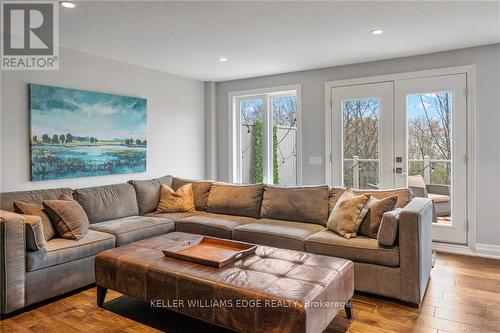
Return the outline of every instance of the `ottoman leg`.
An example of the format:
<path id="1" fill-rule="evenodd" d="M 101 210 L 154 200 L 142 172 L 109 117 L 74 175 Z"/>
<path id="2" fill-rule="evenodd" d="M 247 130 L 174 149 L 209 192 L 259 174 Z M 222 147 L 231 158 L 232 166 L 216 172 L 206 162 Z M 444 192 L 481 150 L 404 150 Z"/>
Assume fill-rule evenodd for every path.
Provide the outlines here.
<path id="1" fill-rule="evenodd" d="M 346 315 L 347 318 L 350 319 L 352 318 L 352 299 L 349 299 L 346 303 L 344 308 Z"/>
<path id="2" fill-rule="evenodd" d="M 97 286 L 97 305 L 98 307 L 102 307 L 104 302 L 107 291 L 107 290 L 108 289 L 103 287 Z"/>

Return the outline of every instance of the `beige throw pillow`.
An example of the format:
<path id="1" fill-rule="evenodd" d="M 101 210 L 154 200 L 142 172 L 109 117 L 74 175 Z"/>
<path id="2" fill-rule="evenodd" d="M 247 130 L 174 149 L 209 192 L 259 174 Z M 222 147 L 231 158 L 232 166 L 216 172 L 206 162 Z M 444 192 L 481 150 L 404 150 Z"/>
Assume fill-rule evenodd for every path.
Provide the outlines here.
<path id="1" fill-rule="evenodd" d="M 380 200 L 372 196 L 369 201 L 369 208 L 368 212 L 363 220 L 359 229 L 359 234 L 367 236 L 371 238 L 377 239 L 378 232 L 384 213 L 393 210 L 399 197 L 395 196 L 386 197 Z"/>
<path id="2" fill-rule="evenodd" d="M 43 205 L 55 228 L 60 236 L 64 238 L 78 240 L 84 237 L 88 231 L 89 221 L 85 212 L 79 203 L 67 195 L 63 194 L 58 197 L 58 200 L 47 200 L 43 201 Z"/>
<path id="3" fill-rule="evenodd" d="M 190 183 L 182 186 L 176 191 L 166 185 L 162 184 L 160 188 L 160 200 L 157 209 L 157 213 L 169 213 L 190 212 L 194 212 L 196 211 L 195 207 L 193 189 L 193 185 Z"/>
<path id="4" fill-rule="evenodd" d="M 351 189 L 347 189 L 338 200 L 333 209 L 328 219 L 327 224 L 328 229 L 333 231 L 348 239 L 356 236 L 360 225 L 367 213 L 369 208 L 369 200 L 372 195 L 368 194 L 356 195 Z"/>
<path id="5" fill-rule="evenodd" d="M 26 215 L 39 216 L 41 220 L 43 227 L 43 232 L 45 241 L 48 241 L 55 236 L 56 232 L 49 217 L 46 213 L 42 204 L 31 202 L 20 201 L 16 200 L 14 203 L 14 212 Z"/>

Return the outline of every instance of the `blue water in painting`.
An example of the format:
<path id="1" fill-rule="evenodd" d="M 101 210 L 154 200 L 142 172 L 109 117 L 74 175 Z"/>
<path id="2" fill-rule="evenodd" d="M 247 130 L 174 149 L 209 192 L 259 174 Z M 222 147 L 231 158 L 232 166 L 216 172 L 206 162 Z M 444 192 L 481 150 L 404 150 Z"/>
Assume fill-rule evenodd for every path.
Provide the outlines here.
<path id="1" fill-rule="evenodd" d="M 32 180 L 46 180 L 66 178 L 98 176 L 116 174 L 146 172 L 146 147 L 129 146 L 123 145 L 81 146 L 72 146 L 36 144 L 32 146 L 31 151 L 32 156 L 31 161 L 31 172 Z"/>

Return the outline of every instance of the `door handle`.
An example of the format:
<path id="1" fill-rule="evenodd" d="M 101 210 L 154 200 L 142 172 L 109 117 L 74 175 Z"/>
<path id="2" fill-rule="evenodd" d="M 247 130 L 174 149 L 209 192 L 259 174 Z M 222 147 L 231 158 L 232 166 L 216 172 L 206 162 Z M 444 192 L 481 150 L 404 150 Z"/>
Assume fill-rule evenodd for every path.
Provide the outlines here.
<path id="1" fill-rule="evenodd" d="M 408 173 L 407 171 L 402 169 L 403 168 L 398 167 L 394 169 L 394 172 L 398 174 L 407 175 Z"/>

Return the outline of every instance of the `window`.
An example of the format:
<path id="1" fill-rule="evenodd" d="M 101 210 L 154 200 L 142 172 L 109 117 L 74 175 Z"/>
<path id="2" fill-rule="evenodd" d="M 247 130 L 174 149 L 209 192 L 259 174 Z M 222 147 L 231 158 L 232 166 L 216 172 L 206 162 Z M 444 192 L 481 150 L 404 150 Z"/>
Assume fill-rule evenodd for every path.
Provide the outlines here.
<path id="1" fill-rule="evenodd" d="M 296 185 L 300 183 L 299 152 L 299 114 L 300 106 L 298 93 L 299 87 L 293 89 L 281 90 L 266 90 L 234 93 L 230 95 L 232 102 L 232 131 L 231 135 L 232 157 L 230 162 L 232 170 L 232 181 L 246 183 L 265 183 L 286 186 Z"/>

